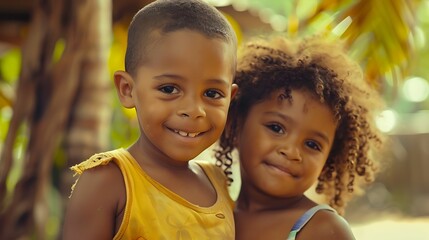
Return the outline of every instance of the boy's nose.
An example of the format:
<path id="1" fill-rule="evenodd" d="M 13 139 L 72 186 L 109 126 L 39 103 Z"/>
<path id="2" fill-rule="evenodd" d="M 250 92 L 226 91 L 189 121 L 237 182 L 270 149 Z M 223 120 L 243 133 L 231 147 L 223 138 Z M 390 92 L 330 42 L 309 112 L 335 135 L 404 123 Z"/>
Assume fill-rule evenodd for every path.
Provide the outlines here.
<path id="1" fill-rule="evenodd" d="M 204 109 L 203 104 L 201 101 L 194 98 L 188 98 L 188 100 L 184 101 L 183 102 L 179 108 L 178 107 L 177 114 L 181 117 L 187 117 L 195 119 L 198 118 L 207 116 L 206 115 L 206 113 Z"/>

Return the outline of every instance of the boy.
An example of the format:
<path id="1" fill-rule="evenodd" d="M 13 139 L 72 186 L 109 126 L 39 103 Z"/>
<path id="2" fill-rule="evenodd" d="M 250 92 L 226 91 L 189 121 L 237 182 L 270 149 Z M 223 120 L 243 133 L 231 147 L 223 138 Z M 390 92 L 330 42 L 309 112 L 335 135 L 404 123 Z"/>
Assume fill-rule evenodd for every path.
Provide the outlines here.
<path id="1" fill-rule="evenodd" d="M 81 175 L 70 199 L 64 226 L 64 239 L 171 239 L 175 238 L 198 239 L 234 239 L 232 204 L 227 193 L 225 176 L 214 166 L 205 162 L 190 161 L 215 142 L 224 129 L 230 100 L 238 88 L 232 83 L 236 61 L 236 37 L 230 25 L 216 9 L 201 1 L 193 0 L 160 0 L 147 5 L 136 14 L 130 25 L 128 33 L 128 43 L 125 61 L 125 71 L 117 71 L 114 75 L 115 86 L 122 105 L 127 108 L 135 108 L 141 132 L 139 139 L 127 149 L 119 149 L 95 155 L 88 160 L 71 168 Z"/>

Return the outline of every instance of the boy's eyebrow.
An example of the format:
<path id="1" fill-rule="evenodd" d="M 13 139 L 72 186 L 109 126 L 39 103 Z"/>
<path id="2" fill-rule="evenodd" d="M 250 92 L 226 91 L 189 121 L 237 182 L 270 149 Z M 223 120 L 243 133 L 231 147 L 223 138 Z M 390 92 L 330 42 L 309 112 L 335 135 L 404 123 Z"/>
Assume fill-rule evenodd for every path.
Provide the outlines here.
<path id="1" fill-rule="evenodd" d="M 160 74 L 162 75 L 158 75 L 154 77 L 155 79 L 160 80 L 164 79 L 165 78 L 175 79 L 180 80 L 181 80 L 185 79 L 181 76 L 176 74 Z"/>
<path id="2" fill-rule="evenodd" d="M 185 78 L 183 76 L 175 74 L 163 74 L 153 77 L 158 80 L 163 80 L 161 79 L 168 78 L 178 80 L 185 80 Z M 206 80 L 206 81 L 211 83 L 220 84 L 227 86 L 231 85 L 230 84 L 229 81 L 223 79 L 211 78 L 209 79 Z"/>
<path id="3" fill-rule="evenodd" d="M 293 119 L 286 115 L 282 114 L 278 112 L 270 111 L 266 111 L 265 114 L 278 116 L 279 117 L 283 119 L 283 120 L 287 122 L 291 122 L 294 123 L 295 121 Z M 312 131 L 312 133 L 316 135 L 326 142 L 326 143 L 330 144 L 331 142 L 327 135 L 322 132 L 318 131 Z"/>
<path id="4" fill-rule="evenodd" d="M 212 78 L 214 79 L 208 79 L 207 81 L 210 83 L 221 85 L 225 85 L 223 86 L 228 87 L 232 84 L 228 81 L 223 79 Z"/>

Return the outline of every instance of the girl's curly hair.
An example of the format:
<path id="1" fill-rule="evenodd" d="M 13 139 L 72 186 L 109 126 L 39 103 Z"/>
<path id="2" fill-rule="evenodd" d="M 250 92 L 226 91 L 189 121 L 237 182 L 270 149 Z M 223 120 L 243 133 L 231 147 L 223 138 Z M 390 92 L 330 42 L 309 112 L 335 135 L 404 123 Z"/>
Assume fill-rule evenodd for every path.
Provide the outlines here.
<path id="1" fill-rule="evenodd" d="M 226 127 L 219 141 L 219 145 L 215 150 L 216 164 L 222 167 L 231 181 L 232 152 L 236 146 L 236 137 L 245 118 L 251 107 L 257 103 L 265 100 L 275 91 L 282 90 L 284 97 L 291 99 L 291 90 L 304 90 L 314 94 L 320 101 L 330 107 L 334 114 L 338 124 L 333 145 L 325 165 L 319 177 L 316 192 L 325 194 L 330 205 L 342 213 L 348 199 L 362 184 L 371 182 L 377 169 L 374 153 L 380 147 L 383 140 L 374 123 L 376 110 L 382 107 L 382 101 L 379 94 L 364 81 L 360 66 L 349 58 L 340 43 L 317 36 L 295 41 L 282 38 L 262 39 L 256 40 L 244 46 L 240 53 L 237 71 L 234 81 L 239 87 L 239 91 L 231 103 Z"/>

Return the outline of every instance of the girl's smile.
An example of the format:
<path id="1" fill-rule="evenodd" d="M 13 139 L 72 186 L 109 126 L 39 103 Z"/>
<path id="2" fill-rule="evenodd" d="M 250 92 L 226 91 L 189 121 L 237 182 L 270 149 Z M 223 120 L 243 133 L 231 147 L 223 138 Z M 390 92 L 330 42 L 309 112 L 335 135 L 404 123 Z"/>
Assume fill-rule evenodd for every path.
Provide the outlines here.
<path id="1" fill-rule="evenodd" d="M 285 165 L 280 163 L 273 163 L 268 161 L 264 161 L 262 164 L 266 166 L 269 171 L 273 171 L 274 174 L 279 174 L 282 176 L 287 176 L 295 178 L 299 177 L 298 176 L 298 174 L 294 173 L 297 171 L 294 171 Z"/>
<path id="2" fill-rule="evenodd" d="M 266 197 L 276 196 L 280 198 L 286 198 L 292 196 L 300 196 L 315 183 L 327 159 L 333 141 L 336 128 L 336 122 L 334 116 L 329 107 L 321 103 L 306 91 L 292 90 L 291 95 L 292 99 L 279 100 L 279 92 L 274 92 L 271 97 L 251 107 L 238 135 L 238 145 L 244 188 L 251 192 L 266 194 Z"/>

